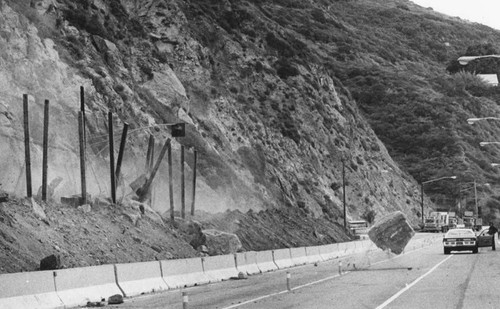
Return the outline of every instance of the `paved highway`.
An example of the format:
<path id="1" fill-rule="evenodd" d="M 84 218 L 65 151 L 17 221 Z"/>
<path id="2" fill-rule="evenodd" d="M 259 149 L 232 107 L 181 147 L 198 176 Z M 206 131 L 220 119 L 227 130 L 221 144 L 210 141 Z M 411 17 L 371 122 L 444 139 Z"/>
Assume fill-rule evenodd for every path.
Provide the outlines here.
<path id="1" fill-rule="evenodd" d="M 500 251 L 493 251 L 489 248 L 480 248 L 478 255 L 467 252 L 444 255 L 442 245 L 439 241 L 432 245 L 396 256 L 377 250 L 363 253 L 337 260 L 283 270 L 257 275 L 241 280 L 231 280 L 213 284 L 127 299 L 124 304 L 112 308 L 183 308 L 181 292 L 187 292 L 189 302 L 186 308 L 221 309 L 239 308 L 243 309 L 254 308 L 375 308 L 500 308 Z M 290 277 L 290 292 L 287 285 L 287 272 Z M 343 271 L 339 275 L 339 265 Z"/>

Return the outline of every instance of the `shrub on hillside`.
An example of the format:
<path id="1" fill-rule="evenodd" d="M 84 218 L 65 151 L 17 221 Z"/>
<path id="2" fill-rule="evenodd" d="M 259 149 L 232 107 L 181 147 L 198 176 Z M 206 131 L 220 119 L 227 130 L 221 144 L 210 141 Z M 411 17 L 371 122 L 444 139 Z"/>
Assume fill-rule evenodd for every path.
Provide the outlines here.
<path id="1" fill-rule="evenodd" d="M 108 33 L 99 19 L 100 18 L 96 15 L 89 16 L 85 11 L 79 10 L 67 10 L 63 12 L 65 18 L 69 23 L 78 28 L 86 31 L 91 34 L 100 36 L 104 38 L 108 38 Z"/>
<path id="2" fill-rule="evenodd" d="M 318 8 L 314 8 L 313 10 L 312 8 L 311 14 L 312 18 L 316 21 L 322 24 L 327 22 L 327 20 L 324 14 L 323 10 L 322 10 Z"/>
<path id="3" fill-rule="evenodd" d="M 276 70 L 279 77 L 284 80 L 290 77 L 296 76 L 300 73 L 298 69 L 291 63 L 285 59 L 281 59 L 275 63 Z"/>
<path id="4" fill-rule="evenodd" d="M 498 52 L 494 46 L 490 43 L 483 43 L 485 44 L 481 44 L 473 45 L 468 47 L 465 53 L 465 56 L 472 56 L 489 55 L 498 54 Z"/>
<path id="5" fill-rule="evenodd" d="M 272 48 L 276 50 L 280 56 L 287 57 L 293 57 L 295 54 L 293 50 L 289 44 L 283 40 L 277 37 L 274 33 L 270 32 L 268 32 L 265 39 L 268 45 Z"/>
<path id="6" fill-rule="evenodd" d="M 280 128 L 281 126 L 280 130 L 283 136 L 291 139 L 298 145 L 300 142 L 301 138 L 297 125 L 296 120 L 294 120 L 290 113 L 286 112 L 279 114 Z"/>
<path id="7" fill-rule="evenodd" d="M 265 161 L 264 151 L 261 146 L 257 145 L 255 148 L 245 147 L 247 146 L 240 147 L 237 151 L 246 167 L 249 169 L 257 183 L 265 184 L 266 160 Z"/>
<path id="8" fill-rule="evenodd" d="M 450 96 L 460 96 L 467 95 L 471 94 L 475 96 L 482 96 L 487 93 L 490 87 L 489 85 L 476 75 L 465 71 L 461 71 L 440 81 L 441 86 L 442 86 L 444 91 Z"/>

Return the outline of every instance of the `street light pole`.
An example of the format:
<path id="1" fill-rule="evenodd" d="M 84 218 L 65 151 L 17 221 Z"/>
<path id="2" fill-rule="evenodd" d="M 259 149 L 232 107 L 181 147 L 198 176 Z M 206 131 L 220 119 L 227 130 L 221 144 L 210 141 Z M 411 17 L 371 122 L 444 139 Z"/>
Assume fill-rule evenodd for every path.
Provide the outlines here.
<path id="1" fill-rule="evenodd" d="M 421 210 L 422 224 L 425 224 L 424 209 L 424 198 L 423 183 L 421 183 Z"/>
<path id="2" fill-rule="evenodd" d="M 500 144 L 500 142 L 480 142 L 480 146 L 483 147 L 487 145 L 494 144 Z"/>
<path id="3" fill-rule="evenodd" d="M 469 184 L 473 184 L 474 186 L 461 189 L 459 193 L 464 192 L 469 190 L 474 189 L 474 201 L 475 211 L 479 219 L 480 209 L 480 208 L 478 204 L 478 197 L 477 190 L 478 184 L 476 180 L 472 181 L 474 182 L 465 183 L 465 185 Z M 490 184 L 488 183 L 483 183 L 479 185 L 482 187 L 485 186 L 490 186 Z M 499 166 L 500 164 L 496 163 L 492 163 L 491 166 Z"/>
<path id="4" fill-rule="evenodd" d="M 475 179 L 474 181 L 474 190 L 475 204 L 475 208 L 477 216 L 479 217 L 478 209 L 477 198 L 477 187 Z"/>
<path id="5" fill-rule="evenodd" d="M 421 210 L 422 220 L 422 224 L 425 224 L 424 207 L 424 184 L 425 184 L 441 180 L 446 179 L 455 179 L 458 177 L 456 176 L 446 176 L 444 177 L 443 177 L 426 181 L 422 182 L 421 185 Z"/>
<path id="6" fill-rule="evenodd" d="M 484 55 L 482 56 L 463 56 L 458 58 L 457 61 L 462 65 L 467 65 L 468 63 L 469 62 L 476 59 L 485 58 L 491 58 L 489 57 L 496 58 L 500 58 L 500 55 Z"/>
<path id="7" fill-rule="evenodd" d="M 473 124 L 479 121 L 486 120 L 500 120 L 500 118 L 498 117 L 483 117 L 481 118 L 468 118 L 467 120 L 468 124 L 472 125 Z"/>

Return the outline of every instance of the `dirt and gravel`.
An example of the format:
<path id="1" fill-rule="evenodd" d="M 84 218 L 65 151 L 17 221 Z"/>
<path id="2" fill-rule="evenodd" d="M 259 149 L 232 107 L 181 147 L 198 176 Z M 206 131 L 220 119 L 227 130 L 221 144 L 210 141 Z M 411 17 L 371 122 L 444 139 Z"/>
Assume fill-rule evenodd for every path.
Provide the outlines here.
<path id="1" fill-rule="evenodd" d="M 137 205 L 113 205 L 104 201 L 85 207 L 70 206 L 57 203 L 44 203 L 25 198 L 10 198 L 5 202 L 0 203 L 0 273 L 8 273 L 38 270 L 42 258 L 53 254 L 60 257 L 60 268 L 67 268 L 106 264 L 192 257 L 203 255 L 189 244 L 193 237 L 182 228 L 183 223 L 194 221 L 199 223 L 203 229 L 215 229 L 236 234 L 240 238 L 243 251 L 325 244 L 349 239 L 339 224 L 322 219 L 316 218 L 298 208 L 290 208 L 244 213 L 234 211 L 217 214 L 199 213 L 185 221 L 179 218 L 172 224 L 169 214 L 160 215 L 147 208 L 143 213 Z M 35 211 L 37 205 L 41 207 Z"/>

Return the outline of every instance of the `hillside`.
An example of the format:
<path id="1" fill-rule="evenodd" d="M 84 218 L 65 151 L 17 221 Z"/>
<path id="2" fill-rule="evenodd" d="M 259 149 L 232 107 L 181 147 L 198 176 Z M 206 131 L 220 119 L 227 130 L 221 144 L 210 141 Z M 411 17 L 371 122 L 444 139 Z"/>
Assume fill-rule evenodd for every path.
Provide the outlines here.
<path id="1" fill-rule="evenodd" d="M 171 222 L 169 180 L 173 180 L 173 204 L 178 217 L 182 204 L 191 206 L 195 167 L 197 175 L 194 219 L 205 229 L 213 228 L 237 234 L 245 251 L 336 242 L 350 239 L 343 231 L 343 184 L 346 189 L 347 220 L 364 218 L 371 221 L 396 210 L 403 211 L 415 228 L 422 219 L 419 182 L 456 173 L 462 181 L 492 182 L 498 178 L 488 163 L 498 152 L 478 148 L 479 139 L 493 139 L 499 127 L 468 126 L 464 119 L 494 114 L 497 110 L 495 89 L 487 87 L 469 74 L 452 74 L 446 69 L 471 46 L 498 41 L 498 31 L 421 8 L 408 1 L 280 1 L 96 0 L 74 1 L 69 0 L 0 1 L 0 80 L 2 97 L 0 131 L 2 189 L 14 199 L 1 205 L 0 240 L 6 251 L 3 261 L 18 260 L 17 266 L 2 271 L 33 269 L 41 256 L 60 252 L 66 267 L 107 263 L 201 255 L 189 244 L 191 236 L 177 223 Z M 45 206 L 46 222 L 35 219 L 30 201 L 21 200 L 26 196 L 22 96 L 28 93 L 32 176 L 35 196 L 41 184 L 44 100 L 50 100 L 48 181 L 55 185 Z M 146 160 L 149 138 L 154 137 L 155 163 L 167 138 L 171 139 L 173 174 L 170 179 L 166 159 L 159 166 L 145 215 L 134 204 L 135 194 L 129 185 L 148 171 Z M 83 90 L 86 124 L 87 191 L 91 208 L 89 212 L 59 204 L 60 198 L 81 193 L 78 124 L 81 86 Z M 115 161 L 120 143 L 120 131 L 126 122 L 129 128 L 115 205 L 110 203 L 110 159 L 108 111 L 113 113 Z M 439 208 L 452 205 L 460 196 L 460 187 L 451 182 L 441 182 L 425 190 L 436 195 Z M 109 235 L 111 243 L 126 241 L 118 247 L 99 245 L 99 254 L 88 255 L 85 243 L 104 244 L 103 235 Z M 172 137 L 169 124 L 186 122 L 186 137 Z M 483 211 L 492 219 L 496 204 L 493 199 Z M 185 150 L 183 170 L 181 166 L 181 149 Z M 130 232 L 130 237 L 119 236 L 124 229 Z M 481 186 L 480 192 L 493 192 Z M 426 196 L 425 205 L 433 205 Z M 194 166 L 194 151 L 198 160 Z"/>

